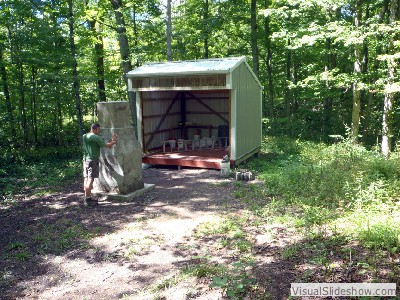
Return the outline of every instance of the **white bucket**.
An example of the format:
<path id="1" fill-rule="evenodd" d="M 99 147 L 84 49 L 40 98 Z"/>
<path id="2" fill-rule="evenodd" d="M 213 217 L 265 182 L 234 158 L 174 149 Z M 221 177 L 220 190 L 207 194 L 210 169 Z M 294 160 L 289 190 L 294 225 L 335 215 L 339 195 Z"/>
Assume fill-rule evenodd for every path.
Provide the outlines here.
<path id="1" fill-rule="evenodd" d="M 223 177 L 229 177 L 230 173 L 230 162 L 225 162 L 221 161 L 220 164 L 221 169 L 220 170 L 220 175 Z"/>

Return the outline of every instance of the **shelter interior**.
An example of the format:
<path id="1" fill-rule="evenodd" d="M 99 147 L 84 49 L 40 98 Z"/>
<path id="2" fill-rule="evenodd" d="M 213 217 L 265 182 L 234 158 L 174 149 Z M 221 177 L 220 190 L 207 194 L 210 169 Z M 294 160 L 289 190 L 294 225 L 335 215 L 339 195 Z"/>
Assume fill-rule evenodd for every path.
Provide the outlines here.
<path id="1" fill-rule="evenodd" d="M 210 156 L 215 162 L 208 166 L 219 168 L 219 162 L 224 155 L 229 155 L 230 117 L 230 90 L 224 89 L 215 90 L 141 91 L 141 115 L 142 127 L 141 138 L 144 151 L 149 162 L 150 157 L 156 158 L 153 154 L 164 154 L 163 159 L 172 153 L 180 153 L 186 156 L 194 155 L 203 157 L 206 162 Z M 180 161 L 185 161 L 181 156 Z M 159 155 L 158 164 L 161 161 Z M 206 164 L 200 167 L 207 167 Z M 214 160 L 217 158 L 218 164 Z M 172 163 L 186 165 L 181 163 Z M 161 164 L 169 164 L 165 162 Z"/>

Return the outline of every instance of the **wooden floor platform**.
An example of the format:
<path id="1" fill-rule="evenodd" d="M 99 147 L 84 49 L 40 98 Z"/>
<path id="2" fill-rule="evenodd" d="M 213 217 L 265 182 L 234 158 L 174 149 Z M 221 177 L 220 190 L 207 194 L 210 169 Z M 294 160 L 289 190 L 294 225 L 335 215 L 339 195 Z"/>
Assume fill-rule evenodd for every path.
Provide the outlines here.
<path id="1" fill-rule="evenodd" d="M 154 165 L 172 165 L 198 168 L 215 169 L 221 169 L 220 163 L 222 159 L 225 155 L 229 155 L 229 153 L 223 149 L 201 149 L 199 150 L 193 150 L 178 152 L 168 152 L 164 153 L 160 152 L 146 155 L 142 158 L 143 163 Z"/>

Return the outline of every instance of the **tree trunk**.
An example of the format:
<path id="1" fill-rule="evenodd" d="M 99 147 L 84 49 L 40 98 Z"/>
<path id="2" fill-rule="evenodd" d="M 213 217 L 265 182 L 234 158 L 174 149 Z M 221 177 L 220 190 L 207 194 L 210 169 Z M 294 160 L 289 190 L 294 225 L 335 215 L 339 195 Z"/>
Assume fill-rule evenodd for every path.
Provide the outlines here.
<path id="1" fill-rule="evenodd" d="M 293 67 L 292 76 L 292 83 L 296 86 L 298 82 L 298 71 L 301 59 L 300 58 L 296 58 L 300 55 L 298 54 L 293 54 L 292 57 L 292 63 Z M 292 92 L 293 111 L 295 113 L 298 111 L 299 105 L 297 94 L 295 91 L 293 94 Z"/>
<path id="2" fill-rule="evenodd" d="M 394 92 L 390 91 L 390 87 L 395 81 L 395 66 L 396 64 L 393 57 L 389 57 L 388 60 L 388 74 L 387 83 L 385 91 L 384 104 L 382 123 L 382 140 L 381 151 L 384 157 L 387 158 L 390 156 L 391 149 L 392 131 L 392 120 L 393 110 Z M 396 22 L 398 10 L 398 0 L 392 0 L 390 6 L 390 12 L 389 23 L 393 24 Z M 391 36 L 389 41 L 388 50 L 388 55 L 393 55 L 395 51 L 394 44 L 394 38 L 395 37 Z"/>
<path id="3" fill-rule="evenodd" d="M 268 82 L 269 100 L 269 116 L 271 119 L 274 118 L 274 98 L 273 87 L 272 66 L 272 55 L 271 42 L 270 21 L 270 17 L 266 16 L 264 24 L 265 32 L 265 46 L 267 53 L 266 61 L 267 67 Z M 265 9 L 269 8 L 268 7 L 268 1 L 270 0 L 265 0 Z"/>
<path id="4" fill-rule="evenodd" d="M 382 138 L 381 151 L 384 157 L 387 158 L 389 157 L 391 150 L 392 129 L 391 118 L 390 114 L 391 114 L 393 107 L 393 93 L 385 93 L 384 102 L 383 112 L 382 123 Z M 393 80 L 394 76 L 388 78 L 389 81 Z M 393 76 L 390 73 L 389 76 Z M 391 71 L 388 72 L 391 73 Z"/>
<path id="5" fill-rule="evenodd" d="M 31 125 L 33 133 L 34 141 L 34 143 L 37 147 L 38 143 L 38 136 L 37 119 L 37 115 L 36 102 L 37 104 L 36 97 L 37 92 L 36 89 L 36 78 L 37 72 L 36 68 L 32 65 L 31 74 L 31 116 L 32 114 L 31 121 Z"/>
<path id="6" fill-rule="evenodd" d="M 172 26 L 171 7 L 171 0 L 167 0 L 167 19 L 166 38 L 166 44 L 167 50 L 166 48 L 167 61 L 172 61 L 172 45 L 171 47 L 172 41 Z"/>
<path id="7" fill-rule="evenodd" d="M 132 125 L 135 129 L 136 139 L 137 137 L 137 117 L 136 100 L 136 96 L 134 92 L 128 90 L 128 83 L 126 75 L 128 72 L 132 70 L 132 67 L 130 59 L 130 51 L 128 39 L 126 33 L 126 29 L 124 17 L 122 13 L 122 9 L 123 9 L 121 0 L 110 0 L 113 7 L 116 20 L 118 37 L 121 59 L 121 65 L 123 72 L 123 77 L 125 81 L 127 88 L 128 94 L 128 98 L 130 105 L 132 117 Z"/>
<path id="8" fill-rule="evenodd" d="M 57 130 L 56 134 L 57 140 L 58 145 L 64 145 L 63 124 L 62 105 L 61 101 L 62 97 L 59 86 L 57 80 L 54 85 L 54 93 L 56 101 L 56 120 L 55 124 L 57 124 L 56 130 Z M 57 32 L 59 24 L 58 19 L 58 15 L 56 14 L 56 10 L 57 4 L 55 0 L 52 0 L 51 2 L 53 9 L 51 15 L 52 24 L 54 32 Z M 57 51 L 58 47 L 62 46 L 59 41 L 53 41 L 53 51 Z M 59 61 L 55 63 L 57 72 L 59 72 L 63 69 L 60 67 L 60 63 Z"/>
<path id="9" fill-rule="evenodd" d="M 23 65 L 21 61 L 20 53 L 20 49 L 18 47 L 14 47 L 13 38 L 11 29 L 7 26 L 8 39 L 9 39 L 12 62 L 16 65 L 16 76 L 20 93 L 20 114 L 19 119 L 23 134 L 23 147 L 27 149 L 28 141 L 28 135 L 27 122 L 25 102 L 24 76 L 24 72 Z"/>
<path id="10" fill-rule="evenodd" d="M 324 105 L 323 128 L 323 133 L 326 138 L 332 133 L 333 98 L 331 94 L 333 88 L 331 83 L 328 80 L 325 87 L 328 93 L 324 100 Z M 331 71 L 337 67 L 337 58 L 335 54 L 332 49 L 332 41 L 330 37 L 327 37 L 325 41 L 326 59 L 325 67 L 325 71 Z M 335 11 L 329 10 L 329 15 L 330 21 L 339 20 L 341 16 L 340 8 Z"/>
<path id="11" fill-rule="evenodd" d="M 371 99 L 372 101 L 371 95 L 368 91 L 364 91 L 363 94 L 362 99 L 367 98 L 367 100 L 364 106 L 365 107 L 364 112 L 364 124 L 362 132 L 362 139 L 365 143 L 366 142 L 368 133 L 369 132 L 370 122 L 371 107 L 370 107 L 372 104 Z M 363 46 L 363 61 L 362 72 L 363 74 L 367 74 L 368 70 L 369 54 L 369 50 L 368 45 L 366 41 L 364 41 Z M 370 17 L 370 10 L 369 3 L 367 3 L 366 10 L 365 20 L 368 20 Z"/>
<path id="12" fill-rule="evenodd" d="M 3 84 L 3 89 L 5 98 L 5 102 L 7 111 L 7 122 L 9 126 L 10 133 L 9 137 L 10 136 L 14 138 L 16 137 L 15 120 L 13 112 L 9 90 L 8 80 L 7 73 L 5 66 L 5 63 L 3 57 L 3 52 L 1 48 L 0 51 L 0 69 L 1 77 Z"/>
<path id="13" fill-rule="evenodd" d="M 364 114 L 365 118 L 364 119 L 363 142 L 366 143 L 371 135 L 370 128 L 371 130 L 371 119 L 372 107 L 375 101 L 375 92 L 368 91 L 367 96 L 367 103 L 366 108 Z M 372 75 L 370 79 L 370 84 L 372 85 L 376 82 L 377 78 L 376 74 L 378 74 L 378 70 L 380 62 L 376 57 L 382 53 L 382 48 L 381 44 L 378 44 L 376 49 L 375 60 L 374 58 L 373 68 L 371 73 Z M 384 23 L 384 20 L 389 10 L 389 0 L 384 0 L 379 17 L 378 23 L 380 24 Z M 382 33 L 378 33 L 378 41 L 383 39 Z"/>
<path id="14" fill-rule="evenodd" d="M 332 117 L 333 99 L 330 92 L 331 87 L 329 82 L 326 82 L 326 88 L 328 91 L 328 95 L 325 97 L 324 102 L 324 111 L 323 132 L 324 136 L 327 137 L 331 134 L 331 128 L 332 124 L 331 123 Z M 331 40 L 330 38 L 326 38 L 325 44 L 325 48 L 327 53 L 326 58 L 325 71 L 329 71 L 333 69 L 331 58 Z"/>
<path id="15" fill-rule="evenodd" d="M 289 49 L 290 43 L 291 43 L 289 38 L 288 37 L 287 43 L 288 47 L 286 51 L 287 51 L 286 56 L 286 75 L 285 94 L 285 103 L 286 117 L 289 119 L 291 115 L 291 113 L 290 104 L 291 104 L 289 84 L 291 80 L 291 62 L 292 64 L 291 50 Z"/>
<path id="16" fill-rule="evenodd" d="M 252 53 L 253 71 L 258 78 L 259 74 L 259 52 L 258 48 L 257 31 L 257 1 L 255 0 L 251 0 L 251 45 Z"/>
<path id="17" fill-rule="evenodd" d="M 90 28 L 96 38 L 95 49 L 96 71 L 96 81 L 97 85 L 98 97 L 99 102 L 106 102 L 105 82 L 104 55 L 104 45 L 102 33 L 102 24 L 97 22 L 93 20 L 89 20 Z"/>
<path id="18" fill-rule="evenodd" d="M 361 92 L 359 80 L 362 70 L 362 58 L 363 60 L 362 44 L 355 44 L 355 54 L 354 71 L 356 79 L 353 83 L 353 104 L 352 113 L 351 134 L 350 138 L 353 144 L 358 144 L 358 138 L 360 122 L 361 106 Z M 361 25 L 362 15 L 362 0 L 356 0 L 356 6 L 355 27 L 359 30 Z"/>
<path id="19" fill-rule="evenodd" d="M 205 59 L 209 58 L 209 41 L 208 43 L 209 37 L 209 0 L 205 0 L 204 20 L 203 25 L 205 29 L 204 30 L 204 57 Z"/>
<path id="20" fill-rule="evenodd" d="M 81 109 L 80 88 L 77 68 L 76 51 L 76 47 L 74 39 L 74 23 L 73 4 L 73 0 L 68 0 L 69 24 L 69 36 L 71 52 L 72 59 L 73 65 L 73 88 L 75 99 L 75 103 L 77 115 L 78 127 L 79 131 L 80 141 L 81 143 L 81 138 L 84 133 L 84 129 Z"/>
<path id="21" fill-rule="evenodd" d="M 134 51 L 137 51 L 138 43 L 138 29 L 136 17 L 136 5 L 134 2 L 133 6 L 132 17 L 133 26 L 134 46 Z M 135 63 L 133 64 L 137 67 L 139 67 L 139 59 L 137 58 Z"/>
<path id="22" fill-rule="evenodd" d="M 19 59 L 18 58 L 17 64 L 18 76 L 17 74 L 18 79 L 18 83 L 20 94 L 20 122 L 23 133 L 23 142 L 24 148 L 27 148 L 28 144 L 28 130 L 27 126 L 26 105 L 25 93 L 24 82 L 24 71 L 23 66 Z"/>

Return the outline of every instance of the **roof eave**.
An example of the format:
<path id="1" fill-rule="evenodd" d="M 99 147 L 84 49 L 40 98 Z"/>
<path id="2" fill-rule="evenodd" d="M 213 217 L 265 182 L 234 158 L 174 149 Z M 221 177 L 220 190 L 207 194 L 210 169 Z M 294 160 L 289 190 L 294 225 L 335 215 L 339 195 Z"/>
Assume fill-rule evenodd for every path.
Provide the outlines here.
<path id="1" fill-rule="evenodd" d="M 155 77 L 174 76 L 178 76 L 199 75 L 203 75 L 224 74 L 228 74 L 232 71 L 228 70 L 208 70 L 206 71 L 196 71 L 176 72 L 169 72 L 149 73 L 139 73 L 135 74 L 130 72 L 126 73 L 126 77 L 130 78 L 149 77 Z"/>

